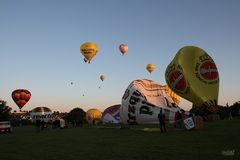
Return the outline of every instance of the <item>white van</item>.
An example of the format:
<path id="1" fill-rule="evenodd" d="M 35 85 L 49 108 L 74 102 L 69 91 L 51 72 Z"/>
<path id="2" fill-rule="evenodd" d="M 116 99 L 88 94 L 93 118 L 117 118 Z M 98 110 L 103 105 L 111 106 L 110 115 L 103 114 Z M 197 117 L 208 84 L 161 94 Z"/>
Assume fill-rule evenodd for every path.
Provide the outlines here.
<path id="1" fill-rule="evenodd" d="M 0 124 L 0 134 L 3 133 L 10 133 L 12 130 L 11 126 L 11 122 L 9 121 L 1 121 Z"/>

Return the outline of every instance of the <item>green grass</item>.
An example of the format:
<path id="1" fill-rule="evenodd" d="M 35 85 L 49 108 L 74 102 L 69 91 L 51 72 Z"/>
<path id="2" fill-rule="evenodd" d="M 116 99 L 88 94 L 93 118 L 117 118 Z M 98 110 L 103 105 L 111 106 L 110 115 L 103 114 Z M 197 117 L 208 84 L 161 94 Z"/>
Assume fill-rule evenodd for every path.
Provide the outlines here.
<path id="1" fill-rule="evenodd" d="M 240 120 L 224 120 L 205 124 L 204 130 L 192 131 L 176 130 L 172 128 L 168 127 L 168 133 L 162 134 L 158 131 L 146 132 L 143 128 L 147 127 L 149 128 L 158 126 L 134 126 L 129 129 L 118 129 L 113 127 L 93 126 L 95 127 L 84 126 L 83 128 L 53 129 L 47 130 L 37 133 L 33 126 L 17 127 L 13 129 L 13 133 L 9 134 L 0 135 L 0 160 L 90 160 L 130 160 L 135 159 L 152 160 L 156 159 L 160 160 L 169 160 L 173 159 L 180 160 L 196 160 L 200 159 L 205 160 L 209 159 L 214 160 L 218 159 L 229 160 L 240 160 Z M 223 156 L 221 151 L 226 151 L 229 150 L 235 150 L 235 156 Z"/>

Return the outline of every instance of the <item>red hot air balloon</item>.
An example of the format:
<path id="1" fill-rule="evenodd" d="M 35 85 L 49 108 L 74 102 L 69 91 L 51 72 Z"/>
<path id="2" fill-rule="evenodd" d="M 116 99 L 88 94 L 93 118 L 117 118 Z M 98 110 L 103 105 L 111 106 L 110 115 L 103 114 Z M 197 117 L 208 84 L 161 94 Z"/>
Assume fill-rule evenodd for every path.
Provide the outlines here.
<path id="1" fill-rule="evenodd" d="M 128 46 L 125 44 L 121 44 L 119 47 L 119 49 L 123 56 L 128 50 Z"/>
<path id="2" fill-rule="evenodd" d="M 12 98 L 15 103 L 16 103 L 20 110 L 21 110 L 24 105 L 30 100 L 31 96 L 31 94 L 28 90 L 24 89 L 16 89 L 18 90 L 14 90 L 12 93 Z"/>

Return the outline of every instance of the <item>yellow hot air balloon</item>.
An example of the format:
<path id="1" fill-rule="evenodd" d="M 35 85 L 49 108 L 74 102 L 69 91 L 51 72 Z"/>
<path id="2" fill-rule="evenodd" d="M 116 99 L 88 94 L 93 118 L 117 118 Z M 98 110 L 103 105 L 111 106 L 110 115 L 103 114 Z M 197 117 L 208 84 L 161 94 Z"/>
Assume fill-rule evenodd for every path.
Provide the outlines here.
<path id="1" fill-rule="evenodd" d="M 163 86 L 166 91 L 172 98 L 174 102 L 178 105 L 179 105 L 180 101 L 180 96 L 178 95 L 174 92 L 166 85 Z"/>
<path id="2" fill-rule="evenodd" d="M 150 74 L 151 73 L 154 71 L 155 67 L 155 65 L 153 64 L 147 64 L 146 68 Z"/>
<path id="3" fill-rule="evenodd" d="M 218 71 L 216 65 L 213 60 L 203 49 L 193 46 L 187 46 L 180 49 L 173 60 L 168 66 L 165 73 L 165 78 L 168 85 L 172 90 L 182 97 L 192 102 L 194 106 L 206 106 L 211 112 L 216 112 L 218 108 L 217 105 L 218 101 L 219 83 L 219 76 Z"/>
<path id="4" fill-rule="evenodd" d="M 106 80 L 105 79 L 105 76 L 104 75 L 100 75 L 101 82 L 102 81 Z"/>
<path id="5" fill-rule="evenodd" d="M 89 109 L 86 113 L 86 118 L 89 124 L 96 124 L 100 122 L 102 117 L 102 115 L 101 111 L 100 111 L 97 109 Z"/>
<path id="6" fill-rule="evenodd" d="M 98 47 L 97 44 L 96 44 L 92 42 L 87 42 L 83 43 L 80 47 L 80 51 L 84 57 L 84 61 L 90 63 L 90 62 L 95 55 L 96 55 L 98 51 Z"/>

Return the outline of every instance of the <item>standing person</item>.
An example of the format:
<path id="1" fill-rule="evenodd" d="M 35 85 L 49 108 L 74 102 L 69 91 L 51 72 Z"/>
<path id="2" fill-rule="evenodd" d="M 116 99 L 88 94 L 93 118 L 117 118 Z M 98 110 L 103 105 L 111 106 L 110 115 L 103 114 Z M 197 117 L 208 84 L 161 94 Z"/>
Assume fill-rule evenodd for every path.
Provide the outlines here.
<path id="1" fill-rule="evenodd" d="M 41 129 L 42 131 L 45 127 L 45 121 L 43 119 L 41 122 Z"/>
<path id="2" fill-rule="evenodd" d="M 36 129 L 38 133 L 40 131 L 41 123 L 40 119 L 38 118 L 37 117 L 36 124 Z"/>
<path id="3" fill-rule="evenodd" d="M 166 134 L 165 118 L 165 114 L 162 112 L 162 108 L 160 108 L 160 111 L 158 115 L 160 129 L 162 134 L 164 131 Z"/>
<path id="4" fill-rule="evenodd" d="M 175 124 L 176 128 L 182 128 L 182 115 L 178 110 L 175 115 Z"/>

